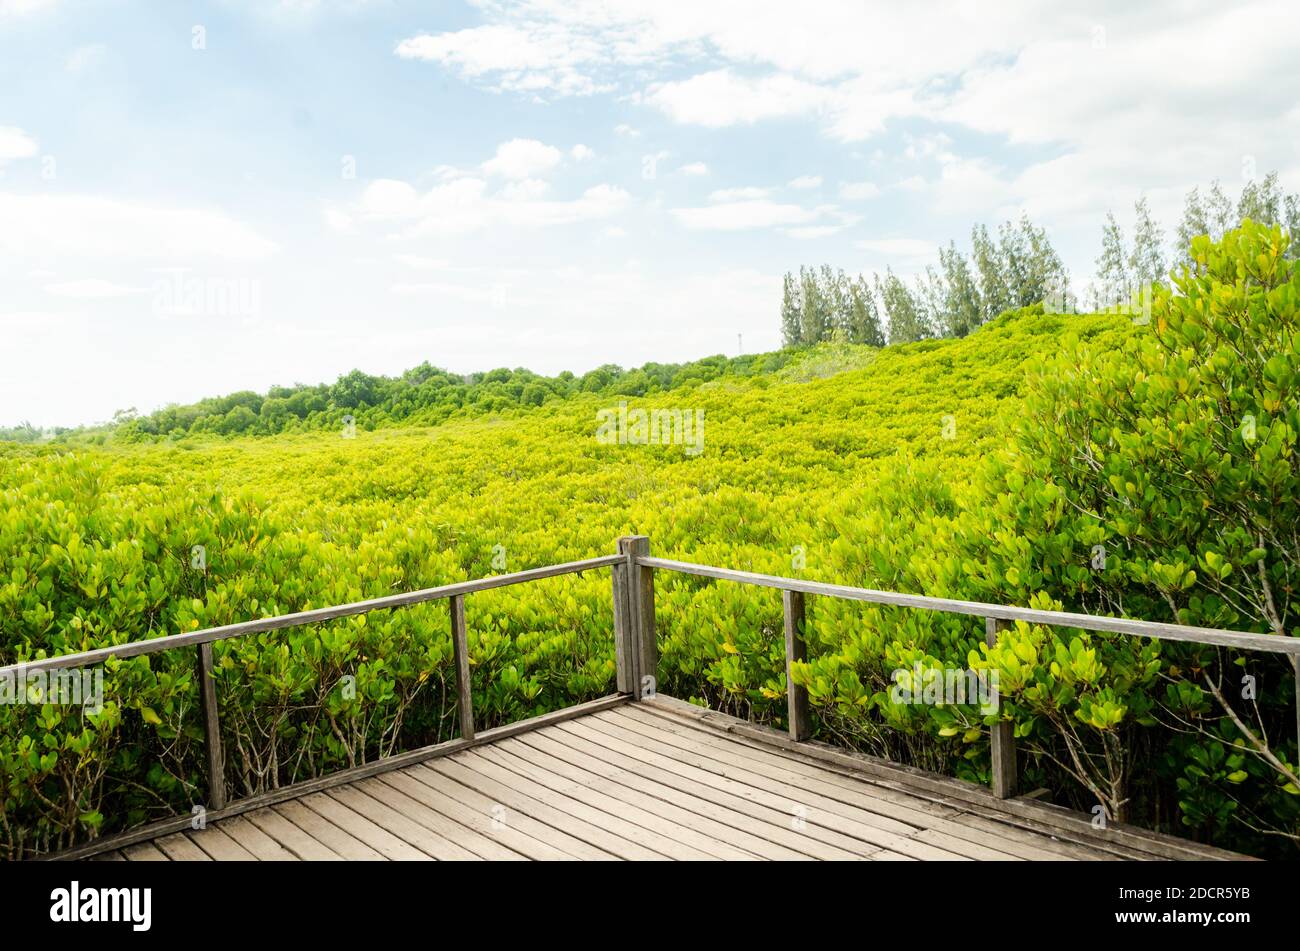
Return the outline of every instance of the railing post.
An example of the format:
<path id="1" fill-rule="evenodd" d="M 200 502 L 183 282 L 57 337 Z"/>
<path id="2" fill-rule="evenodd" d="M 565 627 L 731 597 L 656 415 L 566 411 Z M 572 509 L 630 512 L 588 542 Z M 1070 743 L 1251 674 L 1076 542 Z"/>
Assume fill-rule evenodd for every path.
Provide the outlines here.
<path id="1" fill-rule="evenodd" d="M 463 739 L 472 740 L 475 736 L 475 729 L 472 700 L 472 690 L 467 641 L 464 601 L 464 595 L 452 595 L 449 600 L 453 649 L 456 672 L 460 734 Z"/>
<path id="2" fill-rule="evenodd" d="M 791 664 L 806 661 L 807 653 L 805 634 L 805 598 L 803 592 L 783 590 L 784 631 L 789 734 L 794 741 L 807 740 L 811 734 L 808 693 L 806 688 L 796 684 L 791 674 Z"/>
<path id="3" fill-rule="evenodd" d="M 1297 763 L 1300 764 L 1300 655 L 1292 655 L 1291 660 L 1295 676 L 1295 684 L 1294 682 L 1295 696 L 1296 731 L 1297 753 Z"/>
<path id="4" fill-rule="evenodd" d="M 654 570 L 637 564 L 637 557 L 648 557 L 650 553 L 649 539 L 645 536 L 626 536 L 618 540 L 618 552 L 628 558 L 620 579 L 619 565 L 614 570 L 614 588 L 616 639 L 623 649 L 616 648 L 616 656 L 620 662 L 618 684 L 620 692 L 630 693 L 637 701 L 656 694 L 658 653 L 657 652 L 654 595 Z"/>
<path id="5" fill-rule="evenodd" d="M 1014 724 L 1008 721 L 999 720 L 991 729 L 991 785 L 994 795 L 1001 799 L 1011 798 L 1017 793 L 1017 779 L 1016 753 L 1014 737 Z M 994 618 L 986 618 L 986 644 L 990 647 L 996 646 L 999 632 L 1011 628 L 1010 622 Z"/>
<path id="6" fill-rule="evenodd" d="M 204 642 L 197 645 L 196 673 L 201 715 L 203 722 L 208 773 L 209 799 L 207 805 L 210 810 L 220 810 L 226 806 L 226 793 L 224 779 L 224 763 L 219 724 L 219 716 L 216 683 L 213 677 L 213 647 L 211 642 Z"/>

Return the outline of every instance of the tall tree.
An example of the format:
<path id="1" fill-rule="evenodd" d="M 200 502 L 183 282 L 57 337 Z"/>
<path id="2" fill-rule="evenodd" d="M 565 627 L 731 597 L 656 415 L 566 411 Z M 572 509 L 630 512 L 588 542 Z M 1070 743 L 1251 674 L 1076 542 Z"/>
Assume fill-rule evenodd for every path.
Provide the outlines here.
<path id="1" fill-rule="evenodd" d="M 927 265 L 926 270 L 915 278 L 916 289 L 913 296 L 917 306 L 918 312 L 926 337 L 935 337 L 943 335 L 947 323 L 946 314 L 947 293 L 942 275 L 932 266 Z"/>
<path id="2" fill-rule="evenodd" d="M 888 343 L 895 344 L 920 340 L 926 338 L 926 330 L 916 301 L 905 283 L 887 267 L 886 276 L 883 281 L 876 275 L 876 288 L 881 300 L 888 328 Z"/>
<path id="3" fill-rule="evenodd" d="M 859 275 L 850 282 L 849 287 L 850 310 L 849 333 L 849 340 L 854 343 L 882 347 L 886 342 L 873 289 L 864 276 Z"/>
<path id="4" fill-rule="evenodd" d="M 825 339 L 840 338 L 848 340 L 850 316 L 850 307 L 847 277 L 842 269 L 834 270 L 828 265 L 823 265 L 819 272 L 819 283 L 826 295 L 829 317 L 829 325 Z"/>
<path id="5" fill-rule="evenodd" d="M 982 323 L 987 322 L 1013 306 L 1001 256 L 996 245 L 992 241 L 985 226 L 979 223 L 972 230 L 972 255 L 978 277 L 980 297 L 982 305 Z"/>
<path id="6" fill-rule="evenodd" d="M 979 289 L 970 269 L 969 262 L 951 241 L 948 247 L 939 250 L 941 267 L 943 271 L 946 296 L 944 308 L 944 331 L 948 336 L 963 337 L 979 326 L 983 318 Z"/>
<path id="7" fill-rule="evenodd" d="M 781 321 L 783 345 L 787 347 L 799 346 L 803 342 L 802 323 L 802 302 L 799 284 L 792 273 L 788 272 L 784 275 L 781 311 Z"/>
<path id="8" fill-rule="evenodd" d="M 1019 306 L 1026 306 L 1043 301 L 1059 301 L 1064 303 L 1069 295 L 1068 274 L 1059 256 L 1052 245 L 1045 229 L 1033 225 L 1026 215 L 1022 215 L 1019 225 L 1016 249 L 1023 257 L 1023 263 L 1020 268 L 1021 282 L 1017 292 Z"/>
<path id="9" fill-rule="evenodd" d="M 811 345 L 828 339 L 832 326 L 832 318 L 829 298 L 819 279 L 817 271 L 812 268 L 800 267 L 800 284 L 802 305 L 801 322 L 802 341 L 804 345 Z"/>
<path id="10" fill-rule="evenodd" d="M 1112 212 L 1108 211 L 1103 229 L 1102 250 L 1096 261 L 1096 271 L 1092 294 L 1092 308 L 1098 311 L 1106 310 L 1128 300 L 1130 292 L 1130 285 L 1127 267 L 1128 256 L 1125 252 L 1121 230 Z"/>
<path id="11" fill-rule="evenodd" d="M 1266 225 L 1284 224 L 1284 200 L 1278 185 L 1278 176 L 1276 172 L 1270 172 L 1261 183 L 1250 181 L 1244 186 L 1237 203 L 1235 227 L 1247 219 Z"/>
<path id="12" fill-rule="evenodd" d="M 1208 213 L 1201 199 L 1199 187 L 1194 187 L 1186 194 L 1183 216 L 1176 233 L 1175 257 L 1174 262 L 1175 266 L 1193 266 L 1193 260 L 1191 256 L 1191 243 L 1194 237 L 1211 232 Z"/>
<path id="13" fill-rule="evenodd" d="M 1220 183 L 1217 179 L 1212 182 L 1206 206 L 1209 229 L 1209 233 L 1214 241 L 1219 241 L 1227 231 L 1233 228 L 1239 221 L 1234 212 L 1234 206 L 1223 191 Z"/>
<path id="14" fill-rule="evenodd" d="M 1135 204 L 1135 225 L 1133 245 L 1128 258 L 1129 275 L 1137 288 L 1144 289 L 1166 281 L 1168 272 L 1162 248 L 1163 233 L 1151 216 L 1147 199 L 1144 195 Z"/>

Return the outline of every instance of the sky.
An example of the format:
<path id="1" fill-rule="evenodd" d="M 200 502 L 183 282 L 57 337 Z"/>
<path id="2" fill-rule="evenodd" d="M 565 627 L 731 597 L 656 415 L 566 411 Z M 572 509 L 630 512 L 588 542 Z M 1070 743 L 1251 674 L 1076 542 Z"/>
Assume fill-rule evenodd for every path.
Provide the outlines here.
<path id="1" fill-rule="evenodd" d="M 1188 188 L 1219 178 L 1229 192 L 1276 169 L 1286 191 L 1300 191 L 1300 18 L 1292 2 L 894 3 L 738 0 L 492 0 L 488 2 L 0 0 L 0 424 L 74 425 L 245 389 L 331 381 L 352 369 L 392 375 L 425 361 L 461 373 L 520 365 L 544 374 L 777 349 L 781 274 L 805 264 L 915 274 L 950 240 L 968 247 L 971 226 L 1026 215 L 1048 230 L 1078 289 L 1092 273 L 1107 209 L 1131 232 L 1133 201 L 1145 196 L 1171 239 Z"/>

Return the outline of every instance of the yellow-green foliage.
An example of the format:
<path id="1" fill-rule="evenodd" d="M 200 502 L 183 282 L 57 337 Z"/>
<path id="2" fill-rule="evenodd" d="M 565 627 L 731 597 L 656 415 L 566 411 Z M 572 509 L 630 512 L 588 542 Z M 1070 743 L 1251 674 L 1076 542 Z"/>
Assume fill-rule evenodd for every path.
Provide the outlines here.
<path id="1" fill-rule="evenodd" d="M 694 456 L 679 445 L 606 445 L 595 440 L 597 411 L 617 405 L 608 397 L 576 397 L 509 420 L 460 420 L 438 428 L 322 433 L 207 443 L 193 441 L 98 448 L 0 447 L 0 658 L 6 663 L 360 599 L 496 573 L 510 571 L 611 552 L 620 534 L 647 534 L 657 555 L 849 584 L 961 596 L 967 570 L 954 544 L 955 520 L 979 490 L 986 457 L 1003 448 L 1019 411 L 1025 360 L 1058 351 L 1065 331 L 1107 347 L 1132 329 L 1122 316 L 1047 316 L 1033 308 L 1006 316 L 970 337 L 875 350 L 846 347 L 808 359 L 813 372 L 709 383 L 628 401 L 630 408 L 673 408 L 706 413 L 704 452 Z M 251 793 L 455 735 L 447 605 L 435 604 L 216 644 L 228 782 L 237 794 Z M 191 650 L 107 664 L 104 711 L 33 705 L 0 708 L 4 846 L 12 854 L 51 849 L 201 803 L 206 796 Z M 986 769 L 978 719 L 938 720 L 881 702 L 890 670 L 922 656 L 962 659 L 981 640 L 977 622 L 817 600 L 809 618 L 815 662 L 804 669 L 823 730 L 854 745 L 980 779 Z M 477 718 L 490 726 L 611 692 L 614 680 L 609 575 L 604 571 L 474 595 L 467 602 Z M 662 691 L 762 719 L 780 720 L 785 705 L 777 593 L 661 573 L 657 597 Z M 191 568 L 193 546 L 206 549 L 206 571 Z"/>

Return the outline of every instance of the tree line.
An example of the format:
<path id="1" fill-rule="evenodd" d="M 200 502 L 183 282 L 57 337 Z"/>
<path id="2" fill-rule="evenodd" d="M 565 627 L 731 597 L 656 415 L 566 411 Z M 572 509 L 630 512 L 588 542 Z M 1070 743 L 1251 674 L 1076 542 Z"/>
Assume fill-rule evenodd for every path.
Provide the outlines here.
<path id="1" fill-rule="evenodd" d="M 788 347 L 806 346 L 834 338 L 876 346 L 942 337 L 962 337 L 1005 311 L 1039 302 L 1050 296 L 1069 296 L 1068 273 L 1044 230 L 1022 215 L 1018 222 L 1008 221 L 999 226 L 995 236 L 982 223 L 972 228 L 970 253 L 965 253 L 952 242 L 939 250 L 939 264 L 927 266 L 910 284 L 887 267 L 884 275 L 851 277 L 828 266 L 806 267 L 784 276 L 781 315 L 783 344 Z"/>
<path id="2" fill-rule="evenodd" d="M 1164 232 L 1152 218 L 1147 200 L 1142 196 L 1135 204 L 1132 242 L 1128 245 L 1113 212 L 1108 211 L 1103 231 L 1101 252 L 1096 260 L 1096 277 L 1087 297 L 1093 309 L 1099 311 L 1123 302 L 1141 288 L 1166 281 L 1171 269 L 1196 268 L 1190 252 L 1192 238 L 1207 234 L 1217 243 L 1228 231 L 1238 228 L 1247 220 L 1268 226 L 1277 225 L 1293 236 L 1300 234 L 1300 195 L 1283 193 L 1276 172 L 1269 172 L 1262 181 L 1247 180 L 1234 203 L 1216 179 L 1203 194 L 1198 185 L 1186 194 L 1183 215 L 1174 233 L 1172 258 L 1166 259 L 1163 246 Z M 1293 260 L 1300 256 L 1300 242 L 1293 241 L 1286 251 L 1286 258 Z"/>
<path id="3" fill-rule="evenodd" d="M 1022 215 L 1018 222 L 1005 221 L 993 236 L 983 224 L 973 226 L 969 254 L 951 242 L 938 250 L 939 261 L 908 281 L 893 273 L 851 276 L 826 264 L 784 274 L 781 308 L 782 339 L 785 347 L 802 347 L 833 339 L 876 346 L 941 337 L 961 337 L 1005 311 L 1045 301 L 1056 311 L 1072 311 L 1076 303 L 1065 267 L 1044 230 Z M 1095 274 L 1084 293 L 1084 302 L 1095 312 L 1126 303 L 1143 288 L 1167 282 L 1171 268 L 1192 267 L 1190 248 L 1192 238 L 1206 233 L 1216 240 L 1248 219 L 1264 225 L 1278 225 L 1293 235 L 1300 234 L 1300 196 L 1282 192 L 1276 171 L 1259 181 L 1248 180 L 1234 202 L 1216 180 L 1204 192 L 1197 186 L 1187 193 L 1182 219 L 1174 232 L 1173 255 L 1166 255 L 1164 231 L 1154 219 L 1146 196 L 1135 203 L 1131 242 L 1126 240 L 1113 212 L 1107 212 Z M 1289 246 L 1288 258 L 1300 257 L 1300 240 Z"/>

